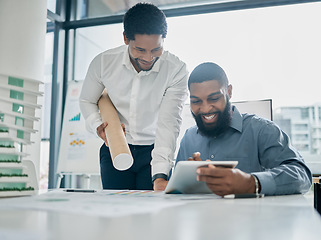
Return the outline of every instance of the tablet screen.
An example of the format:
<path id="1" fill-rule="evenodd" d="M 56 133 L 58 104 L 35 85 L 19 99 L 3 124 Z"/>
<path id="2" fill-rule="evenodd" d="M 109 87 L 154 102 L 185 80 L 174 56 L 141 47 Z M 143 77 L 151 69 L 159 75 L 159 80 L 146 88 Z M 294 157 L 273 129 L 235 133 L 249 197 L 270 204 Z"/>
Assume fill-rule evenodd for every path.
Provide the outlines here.
<path id="1" fill-rule="evenodd" d="M 181 193 L 186 194 L 190 194 L 213 193 L 207 186 L 205 182 L 196 181 L 197 175 L 196 170 L 200 167 L 207 167 L 210 163 L 218 167 L 234 168 L 238 163 L 237 161 L 181 161 L 177 163 L 177 164 L 165 190 L 165 193 L 172 194 L 176 194 Z"/>

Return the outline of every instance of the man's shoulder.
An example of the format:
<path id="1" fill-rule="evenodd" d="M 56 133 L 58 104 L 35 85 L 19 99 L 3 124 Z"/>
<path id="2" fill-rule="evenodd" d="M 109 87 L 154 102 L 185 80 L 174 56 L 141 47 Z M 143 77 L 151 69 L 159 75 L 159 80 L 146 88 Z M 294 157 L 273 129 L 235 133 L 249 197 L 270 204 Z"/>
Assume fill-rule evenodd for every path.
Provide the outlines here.
<path id="1" fill-rule="evenodd" d="M 198 133 L 198 129 L 197 125 L 194 125 L 194 126 L 187 128 L 185 132 L 185 135 L 194 135 Z"/>
<path id="2" fill-rule="evenodd" d="M 120 55 L 124 54 L 127 48 L 127 46 L 126 45 L 123 45 L 113 48 L 107 50 L 101 53 L 100 55 L 104 56 L 115 55 Z"/>
<path id="3" fill-rule="evenodd" d="M 243 113 L 242 112 L 243 121 L 249 121 L 259 124 L 269 124 L 274 123 L 271 120 L 261 117 L 255 114 Z"/>
<path id="4" fill-rule="evenodd" d="M 122 62 L 123 62 L 124 58 L 125 55 L 127 50 L 127 46 L 125 45 L 123 45 L 118 47 L 106 50 L 107 51 L 102 52 L 96 56 L 94 61 L 95 61 L 99 64 L 103 65 L 105 69 L 108 68 L 114 68 L 116 63 L 116 65 L 117 65 Z"/>
<path id="5" fill-rule="evenodd" d="M 279 127 L 277 124 L 270 120 L 259 116 L 255 114 L 242 113 L 243 121 L 243 128 L 249 127 L 254 128 L 258 130 L 263 129 L 279 129 Z"/>
<path id="6" fill-rule="evenodd" d="M 182 67 L 180 66 L 185 66 L 186 64 L 175 55 L 168 51 L 164 51 L 164 53 L 163 53 L 161 58 L 166 62 L 173 66 L 177 66 Z"/>

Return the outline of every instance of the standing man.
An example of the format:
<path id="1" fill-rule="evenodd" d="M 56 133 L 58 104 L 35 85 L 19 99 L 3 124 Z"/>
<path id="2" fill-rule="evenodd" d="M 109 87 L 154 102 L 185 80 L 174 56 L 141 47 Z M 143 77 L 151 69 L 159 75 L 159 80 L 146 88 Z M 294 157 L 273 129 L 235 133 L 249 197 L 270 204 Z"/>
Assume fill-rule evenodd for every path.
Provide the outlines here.
<path id="1" fill-rule="evenodd" d="M 181 123 L 181 112 L 187 93 L 187 78 L 188 74 L 185 64 L 172 54 L 162 49 L 167 32 L 167 25 L 166 18 L 163 12 L 155 6 L 149 3 L 138 3 L 127 11 L 124 17 L 124 41 L 125 45 L 105 51 L 94 58 L 89 67 L 83 86 L 80 98 L 80 108 L 86 120 L 86 126 L 89 131 L 94 132 L 105 141 L 100 150 L 100 163 L 102 184 L 104 189 L 145 189 L 164 190 L 167 183 L 167 179 L 171 166 Z M 125 126 L 126 138 L 134 159 L 134 164 L 128 170 L 120 171 L 113 166 L 104 130 L 108 123 L 102 123 L 97 105 L 98 100 L 105 88 L 118 113 L 121 123 Z"/>
<path id="2" fill-rule="evenodd" d="M 238 161 L 237 169 L 220 168 L 210 165 L 206 168 L 197 168 L 198 180 L 206 182 L 208 187 L 216 194 L 222 196 L 231 194 L 261 193 L 269 195 L 304 193 L 308 191 L 312 183 L 312 175 L 298 151 L 291 145 L 289 137 L 275 124 L 270 121 L 251 114 L 240 114 L 235 106 L 231 106 L 232 88 L 223 69 L 214 63 L 202 63 L 194 69 L 189 78 L 188 85 L 190 92 L 190 104 L 192 113 L 197 125 L 187 130 L 181 142 L 177 161 L 192 160 L 199 161 L 203 160 Z"/>

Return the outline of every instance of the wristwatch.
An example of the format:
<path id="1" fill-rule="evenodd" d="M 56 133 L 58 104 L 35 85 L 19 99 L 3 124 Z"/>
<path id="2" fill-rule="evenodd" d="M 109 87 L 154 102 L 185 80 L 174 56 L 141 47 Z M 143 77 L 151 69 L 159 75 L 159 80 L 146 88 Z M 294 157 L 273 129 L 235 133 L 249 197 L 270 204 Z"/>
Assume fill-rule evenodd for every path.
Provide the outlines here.
<path id="1" fill-rule="evenodd" d="M 167 182 L 168 178 L 167 175 L 162 173 L 158 173 L 160 174 L 156 174 L 152 176 L 152 182 L 154 182 L 157 178 L 161 178 L 166 180 Z"/>
<path id="2" fill-rule="evenodd" d="M 260 190 L 260 187 L 258 178 L 254 175 L 252 174 L 253 177 L 255 182 L 255 193 L 258 194 Z"/>

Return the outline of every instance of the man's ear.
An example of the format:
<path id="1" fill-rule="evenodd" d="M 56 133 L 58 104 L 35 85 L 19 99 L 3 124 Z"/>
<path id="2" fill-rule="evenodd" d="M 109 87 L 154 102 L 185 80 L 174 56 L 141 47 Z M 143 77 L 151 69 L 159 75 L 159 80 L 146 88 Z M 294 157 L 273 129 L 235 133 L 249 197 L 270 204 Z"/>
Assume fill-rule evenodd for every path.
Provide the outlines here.
<path id="1" fill-rule="evenodd" d="M 124 32 L 123 33 L 124 42 L 127 46 L 129 44 L 129 40 L 126 36 Z"/>
<path id="2" fill-rule="evenodd" d="M 228 86 L 228 94 L 230 100 L 232 96 L 232 86 L 230 83 Z"/>

